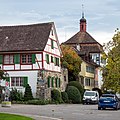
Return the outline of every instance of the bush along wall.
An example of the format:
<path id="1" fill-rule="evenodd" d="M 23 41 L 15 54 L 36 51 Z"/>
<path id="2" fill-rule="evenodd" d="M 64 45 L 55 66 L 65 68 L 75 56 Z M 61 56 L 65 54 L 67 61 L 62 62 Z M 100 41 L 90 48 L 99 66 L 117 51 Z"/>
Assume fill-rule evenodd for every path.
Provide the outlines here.
<path id="1" fill-rule="evenodd" d="M 62 100 L 66 103 L 70 102 L 69 101 L 67 92 L 61 92 L 62 98 Z"/>
<path id="2" fill-rule="evenodd" d="M 84 92 L 84 89 L 82 85 L 77 81 L 72 81 L 68 83 L 67 87 L 69 86 L 73 86 L 77 88 L 79 91 L 81 96 L 81 100 L 82 100 Z M 67 89 L 68 88 L 66 88 L 66 89 Z"/>
<path id="3" fill-rule="evenodd" d="M 59 90 L 55 89 L 54 88 L 51 92 L 51 98 L 53 103 L 63 103 L 62 96 L 61 97 L 61 92 Z"/>
<path id="4" fill-rule="evenodd" d="M 76 87 L 72 86 L 68 86 L 66 90 L 66 91 L 68 95 L 69 100 L 71 103 L 75 103 L 76 104 L 81 102 L 81 96 L 79 91 Z"/>

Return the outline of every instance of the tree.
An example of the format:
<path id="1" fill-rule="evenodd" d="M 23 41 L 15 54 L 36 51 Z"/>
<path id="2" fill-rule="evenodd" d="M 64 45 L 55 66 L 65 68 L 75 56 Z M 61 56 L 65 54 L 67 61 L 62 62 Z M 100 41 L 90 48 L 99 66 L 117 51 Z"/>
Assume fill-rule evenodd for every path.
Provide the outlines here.
<path id="1" fill-rule="evenodd" d="M 111 90 L 115 92 L 119 92 L 120 94 L 120 32 L 118 31 L 116 31 L 116 34 L 114 36 L 112 41 L 108 42 L 105 46 L 106 47 L 104 47 L 107 52 L 106 56 L 107 62 L 106 68 L 105 66 L 103 70 L 103 75 L 104 81 L 103 88 L 107 90 Z"/>
<path id="2" fill-rule="evenodd" d="M 25 87 L 24 100 L 26 101 L 34 99 L 33 98 L 31 88 L 28 83 L 27 86 Z"/>
<path id="3" fill-rule="evenodd" d="M 5 80 L 6 78 L 5 72 L 2 70 L 0 70 L 0 81 L 1 79 Z"/>
<path id="4" fill-rule="evenodd" d="M 80 58 L 74 49 L 74 48 L 71 47 L 67 45 L 61 45 L 61 49 L 63 54 L 63 58 L 61 59 L 62 67 L 64 67 L 68 69 L 68 73 L 69 81 L 74 81 L 78 79 L 78 75 L 81 69 L 81 59 Z"/>

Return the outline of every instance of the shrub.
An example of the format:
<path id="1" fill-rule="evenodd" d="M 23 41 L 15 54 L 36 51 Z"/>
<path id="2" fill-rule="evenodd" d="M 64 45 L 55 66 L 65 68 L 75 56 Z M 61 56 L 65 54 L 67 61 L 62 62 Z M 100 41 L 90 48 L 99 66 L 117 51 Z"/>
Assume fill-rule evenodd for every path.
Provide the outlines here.
<path id="1" fill-rule="evenodd" d="M 51 97 L 53 102 L 58 103 L 62 103 L 63 102 L 62 98 L 61 93 L 59 90 L 55 89 L 51 91 Z"/>
<path id="2" fill-rule="evenodd" d="M 25 101 L 32 100 L 33 98 L 31 88 L 28 83 L 25 89 L 24 98 Z"/>
<path id="3" fill-rule="evenodd" d="M 84 89 L 82 85 L 77 81 L 72 81 L 68 83 L 67 88 L 69 86 L 73 86 L 77 88 L 79 91 L 81 95 L 81 100 L 82 98 L 84 93 Z"/>
<path id="4" fill-rule="evenodd" d="M 67 102 L 69 101 L 67 92 L 61 92 L 62 98 L 62 99 L 65 103 L 69 103 Z"/>
<path id="5" fill-rule="evenodd" d="M 68 86 L 66 90 L 66 91 L 68 95 L 69 101 L 71 101 L 73 103 L 80 103 L 81 101 L 81 96 L 79 91 L 76 87 L 72 86 Z"/>
<path id="6" fill-rule="evenodd" d="M 10 90 L 10 97 L 11 101 L 22 101 L 23 100 L 23 96 L 22 92 L 16 90 L 18 89 L 14 88 L 13 90 L 13 87 L 11 92 Z"/>
<path id="7" fill-rule="evenodd" d="M 31 100 L 27 101 L 26 105 L 27 104 L 38 105 L 45 105 L 50 103 L 50 101 L 48 100 L 38 99 L 40 100 Z"/>

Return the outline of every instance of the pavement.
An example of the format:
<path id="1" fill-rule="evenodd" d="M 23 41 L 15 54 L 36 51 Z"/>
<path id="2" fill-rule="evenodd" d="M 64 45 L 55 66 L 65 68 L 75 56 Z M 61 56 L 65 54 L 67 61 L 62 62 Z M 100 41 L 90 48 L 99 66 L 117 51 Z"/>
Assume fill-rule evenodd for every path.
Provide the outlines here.
<path id="1" fill-rule="evenodd" d="M 62 120 L 62 119 L 51 117 L 44 116 L 38 115 L 29 114 L 21 113 L 13 112 L 13 108 L 18 107 L 19 109 L 20 105 L 13 105 L 10 107 L 1 107 L 1 104 L 0 106 L 0 113 L 4 113 L 13 114 L 25 116 L 32 118 L 34 119 L 32 120 Z M 26 106 L 22 105 L 20 106 L 24 106 L 25 107 Z M 30 109 L 26 110 L 29 111 L 29 110 Z M 12 111 L 11 109 L 12 106 Z M 23 109 L 24 112 L 24 107 Z M 32 107 L 32 106 L 31 105 L 31 107 Z M 30 110 L 31 112 L 31 109 Z M 28 111 L 28 113 L 29 113 L 29 112 Z"/>
<path id="2" fill-rule="evenodd" d="M 17 114 L 31 117 L 32 118 L 35 120 L 120 120 L 120 110 L 107 109 L 105 110 L 98 110 L 98 105 L 91 105 L 73 104 L 63 104 L 57 105 L 53 104 L 47 105 L 30 105 L 16 104 L 12 104 L 12 106 L 8 108 L 9 107 L 1 107 L 0 105 L 0 112 L 15 114 Z"/>

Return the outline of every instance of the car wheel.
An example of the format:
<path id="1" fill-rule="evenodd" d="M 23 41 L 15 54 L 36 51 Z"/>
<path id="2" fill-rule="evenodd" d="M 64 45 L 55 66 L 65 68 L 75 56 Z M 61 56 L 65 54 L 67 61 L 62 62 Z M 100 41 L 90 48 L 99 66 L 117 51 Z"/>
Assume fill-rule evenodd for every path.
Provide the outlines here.
<path id="1" fill-rule="evenodd" d="M 105 110 L 105 108 L 103 108 L 101 109 Z"/>
<path id="2" fill-rule="evenodd" d="M 98 107 L 98 110 L 101 110 L 101 107 Z"/>
<path id="3" fill-rule="evenodd" d="M 115 110 L 118 110 L 118 106 L 116 106 Z"/>

